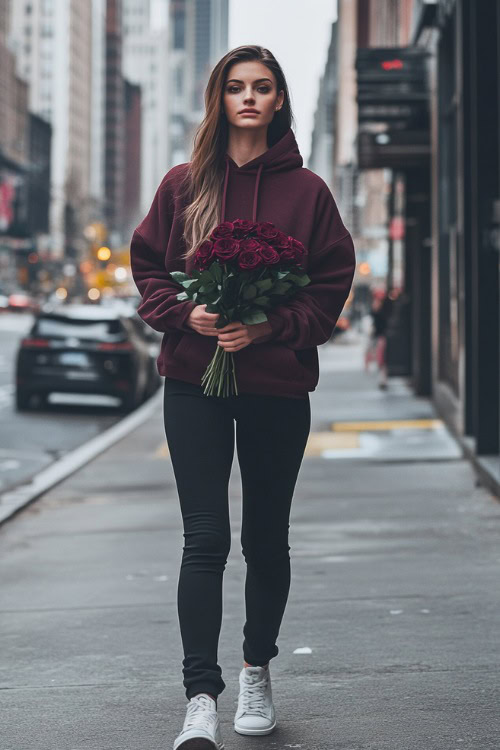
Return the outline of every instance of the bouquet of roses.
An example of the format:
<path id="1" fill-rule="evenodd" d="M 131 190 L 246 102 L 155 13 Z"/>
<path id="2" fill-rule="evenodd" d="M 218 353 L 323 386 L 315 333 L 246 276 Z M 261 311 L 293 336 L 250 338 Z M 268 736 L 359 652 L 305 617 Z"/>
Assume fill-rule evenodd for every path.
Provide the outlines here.
<path id="1" fill-rule="evenodd" d="M 301 242 L 279 230 L 270 222 L 253 222 L 242 218 L 231 221 L 226 221 L 216 226 L 208 239 L 203 242 L 196 251 L 194 264 L 195 270 L 192 276 L 180 271 L 174 271 L 169 274 L 184 290 L 177 295 L 178 300 L 190 300 L 206 305 L 206 312 L 220 313 L 215 326 L 220 329 L 234 320 L 249 325 L 267 321 L 266 310 L 290 298 L 302 287 L 311 282 L 301 265 L 307 250 Z M 219 346 L 201 380 L 206 395 L 229 396 L 238 393 L 233 354 Z"/>

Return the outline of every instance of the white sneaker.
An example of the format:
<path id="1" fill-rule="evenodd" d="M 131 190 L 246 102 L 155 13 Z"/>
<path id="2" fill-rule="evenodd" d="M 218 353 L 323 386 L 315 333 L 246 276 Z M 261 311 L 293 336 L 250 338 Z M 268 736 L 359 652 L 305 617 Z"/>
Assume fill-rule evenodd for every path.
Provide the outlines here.
<path id="1" fill-rule="evenodd" d="M 223 750 L 224 746 L 221 733 L 220 723 L 215 700 L 209 695 L 205 693 L 199 693 L 191 698 L 188 703 L 183 728 L 174 741 L 173 750 L 214 750 L 212 749 Z"/>
<path id="2" fill-rule="evenodd" d="M 269 664 L 267 668 L 258 666 L 243 667 L 240 673 L 239 680 L 240 687 L 237 710 L 235 715 L 234 728 L 236 732 L 246 735 L 263 735 L 271 733 L 276 727 L 275 711 L 272 698 L 270 669 Z"/>

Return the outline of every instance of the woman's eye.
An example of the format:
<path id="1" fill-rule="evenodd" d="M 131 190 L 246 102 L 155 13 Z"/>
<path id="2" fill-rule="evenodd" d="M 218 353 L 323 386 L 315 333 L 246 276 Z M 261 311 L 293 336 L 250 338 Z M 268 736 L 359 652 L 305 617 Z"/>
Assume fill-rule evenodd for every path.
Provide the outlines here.
<path id="1" fill-rule="evenodd" d="M 228 93 L 237 93 L 240 89 L 240 88 L 236 86 L 232 86 L 227 89 Z M 259 87 L 257 90 L 261 93 L 267 93 L 270 89 L 269 87 L 263 86 L 264 87 Z"/>

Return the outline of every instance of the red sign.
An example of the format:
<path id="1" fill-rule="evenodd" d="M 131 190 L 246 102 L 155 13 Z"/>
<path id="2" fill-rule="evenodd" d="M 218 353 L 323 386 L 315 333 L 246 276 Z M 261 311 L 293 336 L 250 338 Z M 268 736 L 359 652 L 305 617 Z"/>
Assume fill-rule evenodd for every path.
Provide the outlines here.
<path id="1" fill-rule="evenodd" d="M 405 63 L 400 59 L 394 59 L 392 60 L 386 60 L 381 62 L 381 67 L 385 70 L 398 70 L 403 68 Z"/>

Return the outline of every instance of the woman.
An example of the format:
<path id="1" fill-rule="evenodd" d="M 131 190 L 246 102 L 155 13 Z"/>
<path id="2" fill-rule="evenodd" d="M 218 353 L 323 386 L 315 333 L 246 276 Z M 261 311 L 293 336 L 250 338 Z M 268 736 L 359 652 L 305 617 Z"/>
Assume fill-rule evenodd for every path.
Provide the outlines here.
<path id="1" fill-rule="evenodd" d="M 174 749 L 223 747 L 216 697 L 226 688 L 216 657 L 222 616 L 222 582 L 231 542 L 228 503 L 228 483 L 233 459 L 235 436 L 242 481 L 242 550 L 246 563 L 243 657 L 234 730 L 245 735 L 269 734 L 276 727 L 269 662 L 279 652 L 276 643 L 290 588 L 289 520 L 292 497 L 310 429 L 309 393 L 318 383 L 317 346 L 328 341 L 348 295 L 355 268 L 354 246 L 325 181 L 304 166 L 291 126 L 292 116 L 287 85 L 281 68 L 270 51 L 259 46 L 241 46 L 227 53 L 212 70 L 205 94 L 206 113 L 195 137 L 191 161 L 172 167 L 159 185 L 149 212 L 134 231 L 131 244 L 131 271 L 142 298 L 137 312 L 152 328 L 165 333 L 157 362 L 159 373 L 165 377 L 164 402 L 165 429 L 180 501 L 185 541 L 178 584 L 178 613 L 184 652 L 183 683 L 188 703 L 183 729 L 174 741 Z M 205 306 L 175 298 L 180 290 L 168 275 L 173 270 L 193 271 L 193 253 L 218 223 L 239 218 L 273 222 L 279 229 L 301 241 L 309 251 L 306 269 L 312 282 L 287 303 L 270 311 L 266 322 L 247 326 L 238 321 L 216 329 L 217 314 L 206 313 Z M 218 346 L 234 354 L 239 394 L 227 397 L 205 396 L 200 378 Z"/>
<path id="2" fill-rule="evenodd" d="M 373 294 L 372 302 L 370 313 L 372 325 L 365 355 L 365 370 L 368 371 L 369 363 L 374 358 L 378 369 L 378 385 L 380 389 L 386 389 L 388 384 L 388 373 L 385 355 L 386 351 L 386 335 L 391 306 L 391 300 L 388 294 L 382 290 L 376 290 Z"/>

